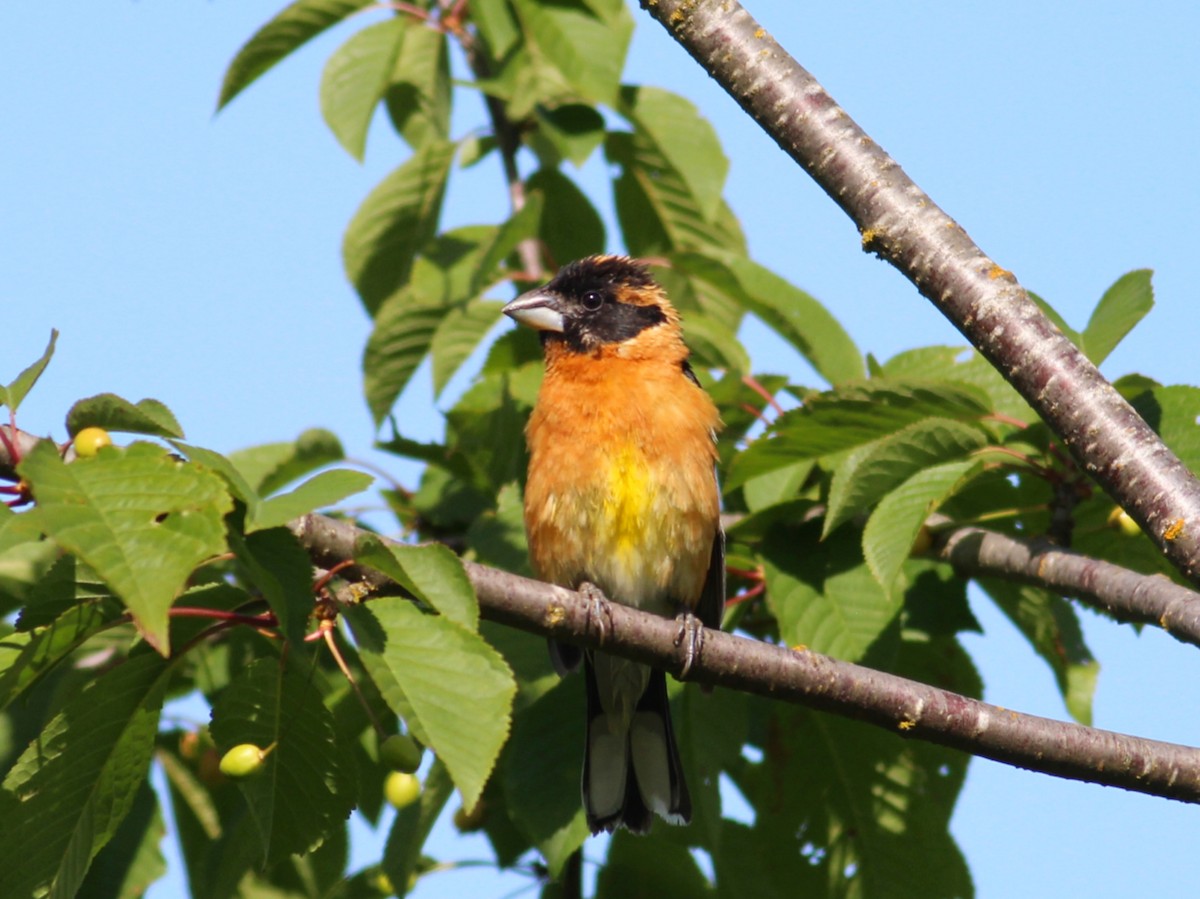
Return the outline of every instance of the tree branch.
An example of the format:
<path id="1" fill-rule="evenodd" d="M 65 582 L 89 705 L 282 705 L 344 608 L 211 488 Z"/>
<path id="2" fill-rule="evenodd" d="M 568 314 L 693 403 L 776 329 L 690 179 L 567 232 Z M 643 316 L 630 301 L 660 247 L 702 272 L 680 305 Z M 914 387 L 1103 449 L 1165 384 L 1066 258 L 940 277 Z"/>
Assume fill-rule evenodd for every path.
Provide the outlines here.
<path id="1" fill-rule="evenodd" d="M 976 527 L 960 527 L 944 532 L 934 532 L 934 551 L 941 560 L 950 563 L 962 577 L 996 577 L 1046 588 L 1103 610 L 1118 620 L 1145 623 L 1160 627 L 1180 641 L 1200 647 L 1200 595 L 1160 575 L 1144 575 L 1111 563 L 1067 550 L 1044 541 L 1026 541 Z"/>
<path id="2" fill-rule="evenodd" d="M 999 370 L 1062 439 L 1081 464 L 1144 529 L 1186 577 L 1200 585 L 1200 484 L 1078 349 L 1039 310 L 1011 274 L 989 258 L 836 103 L 826 91 L 734 0 L 641 0 L 650 13 L 858 225 L 864 247 L 897 267 L 968 339 Z"/>
<path id="3" fill-rule="evenodd" d="M 1200 750 L 1018 713 L 907 679 L 846 663 L 809 651 L 798 651 L 717 631 L 704 630 L 703 650 L 689 668 L 686 679 L 792 702 L 877 725 L 906 737 L 915 737 L 1035 771 L 1200 804 Z M 679 622 L 609 603 L 602 633 L 588 614 L 588 602 L 575 592 L 469 562 L 464 567 L 478 594 L 482 616 L 499 623 L 651 664 L 679 677 L 686 669 Z M 327 567 L 352 558 L 359 531 L 351 524 L 311 513 L 291 523 L 291 529 L 317 564 Z M 400 589 L 377 572 L 364 569 L 357 572 L 372 589 L 395 592 Z M 355 577 L 353 568 L 342 574 Z"/>

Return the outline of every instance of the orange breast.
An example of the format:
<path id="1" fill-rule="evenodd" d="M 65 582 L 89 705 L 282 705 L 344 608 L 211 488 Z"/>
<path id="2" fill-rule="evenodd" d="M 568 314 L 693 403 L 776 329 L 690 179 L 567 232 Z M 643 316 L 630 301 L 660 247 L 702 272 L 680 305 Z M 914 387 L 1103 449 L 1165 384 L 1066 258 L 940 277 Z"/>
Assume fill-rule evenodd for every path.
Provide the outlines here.
<path id="1" fill-rule="evenodd" d="M 714 471 L 716 456 L 712 435 L 719 426 L 717 410 L 705 392 L 684 375 L 678 363 L 568 354 L 552 360 L 526 432 L 532 459 L 525 495 L 525 518 L 533 566 L 541 578 L 573 588 L 585 580 L 597 584 L 612 600 L 672 615 L 678 603 L 694 604 L 703 586 L 719 516 L 719 498 Z"/>

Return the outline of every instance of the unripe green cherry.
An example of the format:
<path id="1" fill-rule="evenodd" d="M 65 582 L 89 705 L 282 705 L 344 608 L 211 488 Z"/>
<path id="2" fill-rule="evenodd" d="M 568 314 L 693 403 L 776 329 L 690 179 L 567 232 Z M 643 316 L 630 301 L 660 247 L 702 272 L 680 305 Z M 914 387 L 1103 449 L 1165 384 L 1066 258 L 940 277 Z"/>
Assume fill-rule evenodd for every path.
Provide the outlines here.
<path id="1" fill-rule="evenodd" d="M 1127 537 L 1135 537 L 1141 533 L 1141 529 L 1137 522 L 1122 509 L 1119 507 L 1115 507 L 1108 517 L 1108 522 L 1109 526 L 1115 528 L 1123 535 Z"/>
<path id="2" fill-rule="evenodd" d="M 266 754 L 261 748 L 253 744 L 248 743 L 236 745 L 225 754 L 220 761 L 219 770 L 230 778 L 241 778 L 251 776 L 261 771 Z"/>
<path id="3" fill-rule="evenodd" d="M 379 757 L 381 762 L 390 768 L 400 772 L 413 773 L 419 768 L 423 752 L 422 748 L 411 736 L 400 734 L 395 734 L 390 736 L 379 745 Z"/>
<path id="4" fill-rule="evenodd" d="M 73 442 L 76 456 L 80 458 L 87 458 L 96 456 L 102 447 L 112 445 L 112 439 L 106 429 L 98 427 L 88 427 L 81 430 L 74 438 Z"/>
<path id="5" fill-rule="evenodd" d="M 419 798 L 421 790 L 421 783 L 413 774 L 399 771 L 393 771 L 386 778 L 384 784 L 384 795 L 388 802 L 397 809 L 402 809 L 410 805 Z"/>

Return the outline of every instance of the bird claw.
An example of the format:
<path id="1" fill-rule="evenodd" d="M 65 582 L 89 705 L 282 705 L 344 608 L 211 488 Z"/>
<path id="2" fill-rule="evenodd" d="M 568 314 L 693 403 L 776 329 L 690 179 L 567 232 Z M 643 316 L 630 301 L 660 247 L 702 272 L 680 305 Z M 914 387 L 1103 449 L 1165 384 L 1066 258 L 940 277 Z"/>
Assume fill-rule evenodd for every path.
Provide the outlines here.
<path id="1" fill-rule="evenodd" d="M 587 606 L 585 614 L 586 618 L 586 628 L 589 633 L 594 629 L 598 637 L 598 643 L 603 644 L 612 630 L 611 610 L 606 596 L 600 588 L 593 584 L 585 581 L 578 586 L 577 591 L 584 599 Z"/>
<path id="2" fill-rule="evenodd" d="M 684 609 L 675 617 L 680 626 L 674 641 L 676 648 L 684 643 L 684 658 L 682 667 L 677 679 L 682 681 L 687 677 L 693 665 L 701 656 L 704 639 L 704 626 L 702 621 L 688 609 Z"/>

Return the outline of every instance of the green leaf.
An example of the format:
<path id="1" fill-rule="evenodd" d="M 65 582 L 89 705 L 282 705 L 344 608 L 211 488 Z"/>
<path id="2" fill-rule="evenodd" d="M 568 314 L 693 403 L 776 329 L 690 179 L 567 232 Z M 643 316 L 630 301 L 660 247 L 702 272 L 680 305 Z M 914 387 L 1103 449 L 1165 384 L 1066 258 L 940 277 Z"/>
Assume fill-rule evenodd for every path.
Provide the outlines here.
<path id="1" fill-rule="evenodd" d="M 506 279 L 501 267 L 506 259 L 516 248 L 520 242 L 537 235 L 543 204 L 542 194 L 533 193 L 529 195 L 523 207 L 512 215 L 500 228 L 494 230 L 491 242 L 480 241 L 482 252 L 478 261 L 474 266 L 475 272 L 470 282 L 469 291 L 472 297 L 488 289 L 497 280 Z"/>
<path id="2" fill-rule="evenodd" d="M 539 126 L 537 134 L 545 138 L 560 156 L 572 162 L 577 168 L 582 166 L 603 141 L 605 133 L 604 117 L 589 105 L 566 103 L 553 108 L 537 108 L 536 113 Z"/>
<path id="3" fill-rule="evenodd" d="M 381 424 L 429 351 L 438 328 L 448 311 L 440 301 L 433 303 L 419 299 L 410 288 L 406 287 L 389 297 L 378 310 L 374 328 L 368 340 L 363 359 L 364 386 L 368 407 L 377 426 Z"/>
<path id="4" fill-rule="evenodd" d="M 471 19 L 486 42 L 488 49 L 495 59 L 503 59 L 521 38 L 520 31 L 511 9 L 507 3 L 483 3 L 470 10 Z"/>
<path id="5" fill-rule="evenodd" d="M 1070 327 L 1058 312 L 1045 299 L 1031 291 L 1027 291 L 1028 295 L 1043 312 L 1063 333 L 1068 339 L 1079 348 L 1082 344 L 1080 333 Z"/>
<path id="6" fill-rule="evenodd" d="M 159 846 L 166 834 L 166 827 L 159 809 L 155 794 L 148 781 L 144 781 L 136 794 L 133 805 L 111 840 L 95 858 L 77 895 L 95 899 L 139 899 L 155 881 L 167 873 L 167 865 Z"/>
<path id="7" fill-rule="evenodd" d="M 512 4 L 532 53 L 537 60 L 554 68 L 585 99 L 611 105 L 615 101 L 626 54 L 633 29 L 633 20 L 624 6 L 605 17 L 597 16 L 582 0 L 562 0 L 553 4 L 541 3 L 534 0 L 513 0 Z"/>
<path id="8" fill-rule="evenodd" d="M 294 535 L 288 529 L 280 527 L 257 531 L 243 536 L 232 530 L 229 536 L 230 547 L 244 568 L 245 578 L 261 593 L 274 613 L 285 636 L 296 646 L 302 645 L 308 621 L 314 608 L 314 599 L 312 589 L 312 563 Z"/>
<path id="9" fill-rule="evenodd" d="M 866 563 L 881 586 L 891 591 L 921 527 L 930 514 L 967 480 L 983 468 L 982 461 L 966 459 L 932 466 L 916 472 L 882 498 L 868 520 L 863 532 L 863 550 Z"/>
<path id="10" fill-rule="evenodd" d="M 503 303 L 498 301 L 478 300 L 456 308 L 446 313 L 437 327 L 430 342 L 434 390 L 435 396 L 440 396 L 452 377 L 480 344 L 499 319 Z"/>
<path id="11" fill-rule="evenodd" d="M 8 407 L 10 411 L 15 414 L 24 398 L 36 383 L 52 358 L 59 332 L 53 328 L 45 351 L 39 359 L 21 372 L 15 380 L 6 386 L 0 387 L 0 404 Z"/>
<path id="12" fill-rule="evenodd" d="M 1188 467 L 1193 473 L 1200 472 L 1200 425 L 1200 388 L 1183 385 L 1176 385 L 1151 389 L 1135 396 L 1131 401 L 1134 408 L 1160 436 L 1164 442 Z"/>
<path id="13" fill-rule="evenodd" d="M 582 762 L 583 709 L 586 703 L 580 678 L 561 680 L 544 694 L 521 710 L 515 718 L 512 739 L 505 752 L 502 775 L 506 811 L 522 833 L 542 852 L 552 876 L 557 877 L 571 854 L 583 844 L 588 835 L 579 792 L 579 779 Z"/>
<path id="14" fill-rule="evenodd" d="M 827 535 L 848 519 L 870 508 L 885 494 L 916 473 L 939 463 L 960 459 L 985 445 L 986 435 L 981 428 L 945 418 L 930 418 L 912 424 L 893 434 L 853 451 L 835 471 L 830 487 L 823 536 Z"/>
<path id="15" fill-rule="evenodd" d="M 608 160 L 622 169 L 614 185 L 617 213 L 626 246 L 632 254 L 643 257 L 659 256 L 683 250 L 729 250 L 744 251 L 744 240 L 736 228 L 736 219 L 729 216 L 723 202 L 714 217 L 706 219 L 699 204 L 681 175 L 648 136 L 639 130 L 632 133 L 609 132 L 604 148 Z"/>
<path id="16" fill-rule="evenodd" d="M 202 561 L 225 550 L 223 517 L 233 506 L 223 481 L 216 475 L 170 458 L 160 447 L 136 442 L 123 451 L 109 450 L 97 457 L 66 466 L 52 447 L 41 443 L 22 463 L 19 470 L 34 488 L 41 524 L 54 541 L 89 564 L 129 608 L 144 638 L 163 655 L 168 653 L 168 608 L 194 568 Z"/>
<path id="17" fill-rule="evenodd" d="M 183 443 L 179 441 L 170 441 L 174 448 L 197 465 L 211 470 L 225 481 L 235 498 L 250 506 L 260 501 L 257 491 L 252 487 L 234 464 L 226 457 L 212 450 Z"/>
<path id="18" fill-rule="evenodd" d="M 1152 271 L 1146 269 L 1133 271 L 1119 278 L 1104 294 L 1095 308 L 1081 337 L 1081 344 L 1090 360 L 1096 365 L 1100 364 L 1143 317 L 1153 308 L 1154 302 L 1151 281 Z"/>
<path id="19" fill-rule="evenodd" d="M 890 379 L 898 379 L 952 382 L 964 388 L 969 385 L 981 390 L 986 394 L 989 410 L 1025 422 L 1037 422 L 1038 416 L 1010 384 L 974 348 L 959 346 L 931 346 L 905 351 L 889 359 L 882 367 L 882 374 Z"/>
<path id="20" fill-rule="evenodd" d="M 335 505 L 349 496 L 359 493 L 369 488 L 375 478 L 365 473 L 345 469 L 322 472 L 288 493 L 268 499 L 256 505 L 247 516 L 245 527 L 246 533 L 281 526 L 298 517 L 318 509 Z"/>
<path id="21" fill-rule="evenodd" d="M 811 460 L 805 460 L 769 472 L 747 480 L 741 485 L 748 511 L 757 512 L 775 505 L 795 498 L 798 491 L 807 479 L 816 464 Z"/>
<path id="22" fill-rule="evenodd" d="M 618 111 L 639 129 L 655 146 L 671 167 L 681 178 L 704 220 L 713 221 L 716 216 L 730 163 L 723 152 L 715 130 L 690 101 L 678 95 L 657 87 L 627 86 L 621 89 Z"/>
<path id="23" fill-rule="evenodd" d="M 305 431 L 294 441 L 265 444 L 230 453 L 228 460 L 254 490 L 266 496 L 311 472 L 330 464 L 343 461 L 345 454 L 340 440 L 331 432 L 325 429 L 313 428 Z"/>
<path id="24" fill-rule="evenodd" d="M 68 897 L 75 895 L 95 854 L 110 840 L 129 811 L 148 772 L 161 706 L 171 669 L 167 662 L 149 652 L 129 659 L 100 675 L 53 717 L 9 771 L 0 794 L 0 815 L 9 825 L 0 846 L 0 895 L 15 897 L 41 895 Z"/>
<path id="25" fill-rule="evenodd" d="M 471 522 L 467 531 L 467 543 L 475 551 L 477 561 L 516 574 L 528 577 L 533 576 L 529 563 L 523 516 L 523 506 L 520 485 L 516 481 L 501 488 L 496 498 L 496 508 L 485 511 Z"/>
<path id="26" fill-rule="evenodd" d="M 46 674 L 114 617 L 111 613 L 95 604 L 83 604 L 67 609 L 52 623 L 25 633 L 8 634 L 0 644 L 0 708 L 5 708 L 21 697 Z"/>
<path id="27" fill-rule="evenodd" d="M 320 104 L 323 117 L 343 148 L 357 160 L 362 162 L 368 129 L 375 110 L 390 85 L 393 72 L 408 30 L 414 26 L 408 16 L 396 16 L 369 26 L 353 34 L 327 61 L 322 76 L 320 90 Z"/>
<path id="28" fill-rule="evenodd" d="M 647 836 L 640 836 L 625 832 L 615 834 L 610 844 L 607 860 L 597 875 L 595 899 L 626 899 L 633 896 L 654 897 L 658 899 L 690 899 L 716 895 L 715 890 L 700 869 L 688 846 L 681 841 L 670 840 L 660 830 Z"/>
<path id="29" fill-rule="evenodd" d="M 979 578 L 979 584 L 1030 643 L 1039 656 L 1049 665 L 1069 713 L 1081 724 L 1091 725 L 1093 696 L 1099 665 L 1085 643 L 1077 614 L 1073 606 L 1066 600 L 1038 587 L 1014 584 L 994 579 Z"/>
<path id="30" fill-rule="evenodd" d="M 781 639 L 790 646 L 801 646 L 848 661 L 858 661 L 894 618 L 902 606 L 902 596 L 891 595 L 880 586 L 863 561 L 858 533 L 849 528 L 840 530 L 821 543 L 817 543 L 818 524 L 813 522 L 793 528 L 778 526 L 770 530 L 762 546 L 761 560 L 764 567 L 768 606 L 778 620 Z"/>
<path id="31" fill-rule="evenodd" d="M 509 732 L 510 715 L 517 684 L 502 657 L 479 636 L 444 616 L 424 614 L 410 601 L 394 597 L 379 597 L 346 613 L 365 667 L 394 711 L 403 717 L 416 736 L 444 762 L 467 807 L 472 807 L 481 794 Z"/>
<path id="32" fill-rule="evenodd" d="M 746 307 L 792 345 L 830 385 L 836 385 L 860 379 L 865 375 L 862 355 L 846 331 L 820 302 L 762 266 L 744 257 L 731 257 L 727 263 L 743 288 Z"/>
<path id="33" fill-rule="evenodd" d="M 270 68 L 311 39 L 349 16 L 356 11 L 372 4 L 370 0 L 298 0 L 288 6 L 254 34 L 246 44 L 242 46 L 226 71 L 217 106 L 218 111 Z"/>
<path id="34" fill-rule="evenodd" d="M 264 749 L 274 745 L 260 772 L 237 781 L 257 825 L 268 864 L 316 848 L 330 831 L 341 826 L 354 805 L 353 786 L 331 715 L 308 677 L 271 658 L 261 658 L 250 664 L 221 694 L 213 710 L 211 731 L 222 752 L 242 743 L 252 743 Z"/>
<path id="35" fill-rule="evenodd" d="M 347 228 L 343 241 L 343 261 L 347 273 L 368 312 L 374 317 L 384 301 L 408 281 L 415 255 L 435 233 L 455 148 L 452 143 L 436 142 L 423 147 L 374 188 L 356 212 Z"/>
<path id="36" fill-rule="evenodd" d="M 380 571 L 398 583 L 427 605 L 469 631 L 478 631 L 479 609 L 473 586 L 468 578 L 458 557 L 446 546 L 435 544 L 419 546 L 386 542 L 371 534 L 362 534 L 356 543 L 355 561 Z"/>
<path id="37" fill-rule="evenodd" d="M 697 358 L 692 361 L 706 368 L 717 368 L 741 374 L 749 373 L 751 366 L 749 356 L 734 332 L 716 321 L 701 314 L 691 313 L 684 317 L 683 326 L 687 343 Z"/>
<path id="38" fill-rule="evenodd" d="M 606 245 L 606 231 L 602 220 L 592 203 L 576 184 L 556 169 L 542 168 L 535 172 L 525 183 L 530 195 L 541 195 L 544 199 L 539 225 L 538 237 L 544 242 L 552 259 L 560 264 L 592 254 L 603 252 Z"/>
<path id="39" fill-rule="evenodd" d="M 402 48 L 397 58 L 385 99 L 389 116 L 395 129 L 413 149 L 419 149 L 429 143 L 449 139 L 451 104 L 451 84 L 446 35 L 438 29 L 424 26 L 409 27 L 404 35 Z M 478 12 L 472 9 L 472 20 L 478 20 Z"/>
<path id="40" fill-rule="evenodd" d="M 67 415 L 67 431 L 73 436 L 86 427 L 100 427 L 113 431 L 126 432 L 172 438 L 183 438 L 183 431 L 175 417 L 165 405 L 155 399 L 144 399 L 135 403 L 131 403 L 111 393 L 106 393 L 76 402 Z"/>

